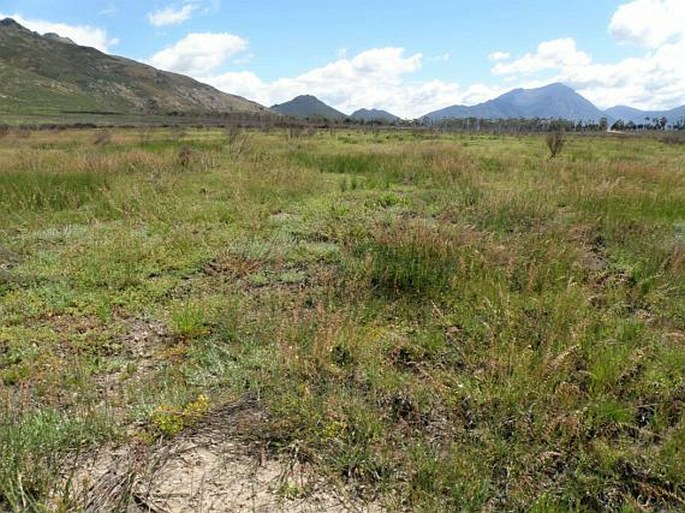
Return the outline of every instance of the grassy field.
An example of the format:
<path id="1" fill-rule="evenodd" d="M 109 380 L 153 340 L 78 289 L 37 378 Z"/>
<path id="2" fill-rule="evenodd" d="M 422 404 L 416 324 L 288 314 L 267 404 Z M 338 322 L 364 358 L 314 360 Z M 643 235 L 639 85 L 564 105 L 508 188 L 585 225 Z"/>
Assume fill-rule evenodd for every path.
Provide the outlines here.
<path id="1" fill-rule="evenodd" d="M 398 511 L 684 511 L 685 499 L 685 146 L 642 137 L 570 136 L 558 158 L 549 159 L 543 136 L 436 135 L 431 133 L 342 131 L 309 133 L 131 129 L 106 131 L 7 131 L 0 137 L 0 511 L 78 510 L 82 507 L 69 479 L 81 458 L 98 446 L 161 445 L 209 422 L 228 406 L 242 404 L 265 414 L 239 436 L 277 456 L 305 461 L 364 500 Z"/>

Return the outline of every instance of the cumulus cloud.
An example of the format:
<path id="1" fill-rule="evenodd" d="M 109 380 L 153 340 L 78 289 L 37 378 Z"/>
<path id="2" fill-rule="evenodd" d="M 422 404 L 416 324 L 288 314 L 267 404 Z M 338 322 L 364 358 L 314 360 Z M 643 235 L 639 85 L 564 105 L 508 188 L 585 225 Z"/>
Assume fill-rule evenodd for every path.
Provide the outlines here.
<path id="1" fill-rule="evenodd" d="M 575 41 L 571 38 L 563 38 L 540 43 L 536 53 L 527 53 L 522 57 L 509 63 L 499 62 L 491 70 L 498 75 L 531 74 L 546 70 L 570 67 L 584 66 L 590 64 L 592 59 L 588 54 L 577 49 Z M 493 56 L 501 59 L 504 54 L 497 51 Z"/>
<path id="2" fill-rule="evenodd" d="M 613 16 L 609 27 L 609 31 L 615 39 L 621 43 L 633 43 L 652 48 L 656 48 L 677 38 L 682 38 L 685 33 L 685 0 L 634 0 L 619 7 Z"/>
<path id="3" fill-rule="evenodd" d="M 558 58 L 543 58 L 540 51 L 536 54 L 528 54 L 522 58 L 510 63 L 496 63 L 492 69 L 493 73 L 504 76 L 522 87 L 535 87 L 551 82 L 562 82 L 572 87 L 601 108 L 605 108 L 620 104 L 646 109 L 669 109 L 685 103 L 685 68 L 681 65 L 682 57 L 685 53 L 685 41 L 681 40 L 673 43 L 664 44 L 640 57 L 630 57 L 614 63 L 596 63 L 584 52 L 575 51 L 575 45 L 566 44 L 566 52 L 561 51 Z M 528 79 L 522 83 L 519 78 L 522 74 Z M 544 79 L 539 76 L 542 71 L 550 73 L 544 75 Z"/>
<path id="4" fill-rule="evenodd" d="M 607 107 L 618 104 L 624 104 L 645 109 L 669 109 L 685 103 L 685 70 L 682 66 L 682 57 L 685 53 L 685 41 L 680 41 L 676 43 L 663 45 L 659 48 L 641 57 L 633 57 L 611 64 L 594 64 L 576 69 L 561 69 L 559 75 L 561 80 L 576 88 L 592 101 L 603 107 Z"/>
<path id="5" fill-rule="evenodd" d="M 195 76 L 209 72 L 223 65 L 232 57 L 247 49 L 247 41 L 239 36 L 226 33 L 190 33 L 174 45 L 166 48 L 153 55 L 148 61 L 151 65 L 164 70 L 177 72 Z"/>
<path id="6" fill-rule="evenodd" d="M 458 84 L 436 80 L 425 82 L 411 82 L 407 77 L 420 70 L 424 57 L 420 52 L 408 56 L 404 48 L 386 47 L 366 50 L 352 57 L 341 55 L 335 61 L 297 76 L 279 79 L 272 82 L 265 82 L 253 72 L 245 71 L 201 76 L 197 78 L 227 92 L 244 96 L 268 106 L 286 101 L 300 94 L 312 94 L 339 110 L 348 114 L 360 108 L 382 108 L 402 117 L 413 118 L 456 103 L 478 103 L 501 93 L 501 89 L 482 86 L 474 86 L 464 90 Z"/>
<path id="7" fill-rule="evenodd" d="M 511 62 L 496 62 L 491 70 L 494 74 L 518 81 L 521 75 L 531 80 L 539 80 L 544 74 L 546 82 L 555 81 L 563 82 L 574 88 L 601 108 L 622 104 L 644 109 L 668 109 L 685 104 L 685 68 L 682 63 L 685 52 L 685 0 L 633 0 L 622 5 L 615 11 L 608 28 L 618 43 L 634 43 L 644 47 L 643 53 L 615 62 L 595 63 L 590 55 L 577 49 L 575 40 L 568 38 L 540 43 L 536 53 L 529 53 Z"/>
<path id="8" fill-rule="evenodd" d="M 118 39 L 109 37 L 105 29 L 88 25 L 73 25 L 62 23 L 56 23 L 38 19 L 27 18 L 19 14 L 8 14 L 0 13 L 0 19 L 8 17 L 13 19 L 25 27 L 40 34 L 51 33 L 56 33 L 63 37 L 67 37 L 79 45 L 93 47 L 104 52 L 108 52 L 110 48 L 117 45 L 119 41 Z"/>
<path id="9" fill-rule="evenodd" d="M 423 56 L 419 54 L 405 56 L 403 48 L 386 47 L 364 51 L 351 58 L 339 57 L 336 61 L 294 77 L 282 78 L 270 83 L 263 82 L 258 76 L 249 72 L 225 73 L 218 76 L 206 76 L 201 78 L 223 90 L 233 91 L 269 105 L 286 101 L 300 94 L 313 94 L 345 111 L 363 100 L 368 106 L 388 98 L 401 85 L 403 75 L 420 69 Z"/>
<path id="10" fill-rule="evenodd" d="M 175 8 L 171 6 L 152 12 L 148 14 L 148 20 L 150 24 L 157 27 L 180 24 L 189 19 L 196 6 L 192 4 L 188 3 L 179 8 Z"/>
<path id="11" fill-rule="evenodd" d="M 373 48 L 351 56 L 343 49 L 330 63 L 295 76 L 266 81 L 250 70 L 224 72 L 224 64 L 230 60 L 234 67 L 240 62 L 233 57 L 246 55 L 247 42 L 240 37 L 227 34 L 192 34 L 152 57 L 150 63 L 158 67 L 186 73 L 223 91 L 247 97 L 268 106 L 286 101 L 300 94 L 313 94 L 343 112 L 350 113 L 359 108 L 382 108 L 403 117 L 412 118 L 455 104 L 472 105 L 495 97 L 514 87 L 539 87 L 555 81 L 566 83 L 603 109 L 621 103 L 645 109 L 667 109 L 685 103 L 685 67 L 681 63 L 685 50 L 685 29 L 672 21 L 685 18 L 677 16 L 680 3 L 685 6 L 685 0 L 634 0 L 618 8 L 609 28 L 619 42 L 634 41 L 648 46 L 644 53 L 615 62 L 597 62 L 570 37 L 541 42 L 534 51 L 516 57 L 505 51 L 496 51 L 486 57 L 492 62 L 492 72 L 502 83 L 496 86 L 479 84 L 463 87 L 459 83 L 436 80 L 423 81 L 412 78 L 421 70 L 424 61 L 441 60 L 418 53 L 409 53 L 401 47 Z M 636 15 L 628 7 L 646 5 L 665 9 L 671 19 L 661 27 L 663 33 L 658 37 L 652 34 L 652 19 L 645 15 Z M 654 23 L 655 32 L 659 32 L 659 23 Z"/>

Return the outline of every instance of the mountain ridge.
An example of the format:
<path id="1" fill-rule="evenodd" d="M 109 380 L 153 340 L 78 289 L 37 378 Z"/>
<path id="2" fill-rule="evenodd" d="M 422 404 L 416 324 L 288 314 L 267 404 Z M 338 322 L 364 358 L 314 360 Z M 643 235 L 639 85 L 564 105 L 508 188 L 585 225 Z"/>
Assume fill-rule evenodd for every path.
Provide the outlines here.
<path id="1" fill-rule="evenodd" d="M 560 83 L 554 83 L 538 88 L 530 89 L 516 88 L 493 99 L 472 106 L 456 105 L 437 110 L 422 116 L 433 122 L 454 118 L 465 118 L 472 117 L 484 119 L 529 118 L 556 118 L 580 121 L 598 120 L 606 115 L 600 109 L 569 87 Z"/>
<path id="2" fill-rule="evenodd" d="M 137 114 L 216 114 L 240 112 L 266 112 L 266 108 L 242 97 L 225 93 L 186 76 L 157 69 L 146 64 L 122 57 L 106 54 L 94 48 L 77 45 L 70 40 L 53 33 L 42 35 L 29 30 L 10 18 L 0 20 L 0 73 L 4 79 L 0 83 L 0 112 L 30 114 L 75 112 Z"/>
<path id="3" fill-rule="evenodd" d="M 314 119 L 343 120 L 348 118 L 348 116 L 328 105 L 312 95 L 299 95 L 289 101 L 271 106 L 270 110 L 286 116 L 305 119 Z"/>
<path id="4" fill-rule="evenodd" d="M 685 118 L 685 105 L 668 110 L 656 111 L 652 110 L 646 111 L 622 105 L 609 108 L 604 111 L 609 117 L 615 120 L 621 120 L 626 123 L 631 122 L 638 124 L 646 123 L 647 119 L 654 120 L 665 117 L 668 121 L 672 123 L 681 119 Z"/>
<path id="5" fill-rule="evenodd" d="M 271 112 L 265 107 L 243 97 L 229 94 L 180 74 L 159 70 L 147 64 L 122 57 L 105 54 L 94 48 L 78 45 L 68 38 L 52 33 L 42 35 L 27 29 L 11 18 L 4 18 L 0 23 L 0 114 L 42 115 L 66 113 L 160 115 L 188 115 Z M 616 106 L 602 111 L 571 88 L 561 83 L 554 83 L 539 88 L 511 90 L 497 97 L 472 106 L 454 105 L 430 112 L 419 118 L 434 123 L 449 119 L 469 118 L 492 119 L 523 118 L 549 118 L 596 122 L 605 116 L 611 124 L 618 119 L 639 125 L 651 120 L 666 118 L 669 125 L 685 120 L 685 105 L 668 110 L 645 111 L 625 106 Z M 348 116 L 311 95 L 302 95 L 272 107 L 273 112 L 296 118 L 396 122 L 402 118 L 380 109 L 360 109 Z"/>
<path id="6" fill-rule="evenodd" d="M 369 122 L 392 123 L 401 120 L 401 118 L 385 110 L 379 109 L 369 109 L 363 108 L 357 110 L 350 115 L 350 119 L 365 122 Z"/>
<path id="7" fill-rule="evenodd" d="M 636 124 L 644 123 L 646 117 L 653 119 L 665 117 L 673 124 L 685 118 L 685 105 L 666 111 L 644 111 L 629 107 L 614 107 L 602 110 L 571 88 L 561 83 L 553 83 L 542 87 L 530 89 L 516 88 L 497 97 L 472 106 L 454 105 L 428 113 L 418 119 L 436 123 L 446 120 L 471 118 L 496 120 L 516 118 L 535 119 L 561 119 L 588 122 L 597 122 L 606 117 L 609 124 L 621 119 L 625 122 L 632 121 Z M 403 119 L 379 109 L 360 109 L 348 116 L 328 105 L 312 95 L 301 95 L 285 103 L 272 106 L 271 109 L 291 117 L 318 119 L 350 119 L 367 122 L 377 120 L 384 122 L 395 122 Z M 333 116 L 327 116 L 326 112 L 331 112 Z"/>

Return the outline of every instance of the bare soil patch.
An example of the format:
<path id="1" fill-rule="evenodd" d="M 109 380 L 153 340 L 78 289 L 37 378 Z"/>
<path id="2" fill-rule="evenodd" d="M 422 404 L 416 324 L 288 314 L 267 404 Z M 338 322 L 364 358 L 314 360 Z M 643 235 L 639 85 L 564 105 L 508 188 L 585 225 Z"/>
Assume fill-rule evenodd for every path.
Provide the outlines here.
<path id="1" fill-rule="evenodd" d="M 104 447 L 86 459 L 76 474 L 74 482 L 79 502 L 87 512 L 120 511 L 130 513 L 147 512 L 162 513 L 201 512 L 210 513 L 233 512 L 291 513 L 324 512 L 337 513 L 386 511 L 381 505 L 367 503 L 339 484 L 332 483 L 319 474 L 315 466 L 297 461 L 297 457 L 277 457 L 265 449 L 263 443 L 246 435 L 251 426 L 257 428 L 265 419 L 265 413 L 251 406 L 240 405 L 219 410 L 193 429 L 171 440 L 163 441 L 151 446 L 142 443 L 123 447 Z"/>

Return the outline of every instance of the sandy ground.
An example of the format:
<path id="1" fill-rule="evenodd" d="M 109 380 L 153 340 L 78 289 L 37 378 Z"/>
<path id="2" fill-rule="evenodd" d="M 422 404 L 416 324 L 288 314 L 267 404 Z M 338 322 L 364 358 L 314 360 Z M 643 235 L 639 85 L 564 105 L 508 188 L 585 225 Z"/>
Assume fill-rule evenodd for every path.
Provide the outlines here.
<path id="1" fill-rule="evenodd" d="M 232 425 L 260 421 L 256 412 L 236 411 L 221 416 L 220 421 L 214 420 L 170 441 L 152 446 L 104 447 L 86 459 L 73 480 L 80 501 L 88 512 L 169 513 L 192 512 L 212 513 L 227 512 L 294 513 L 317 512 L 343 513 L 352 512 L 381 512 L 386 510 L 378 504 L 364 503 L 343 487 L 334 485 L 317 476 L 316 469 L 291 458 L 289 462 L 271 457 L 255 443 L 236 438 Z"/>

